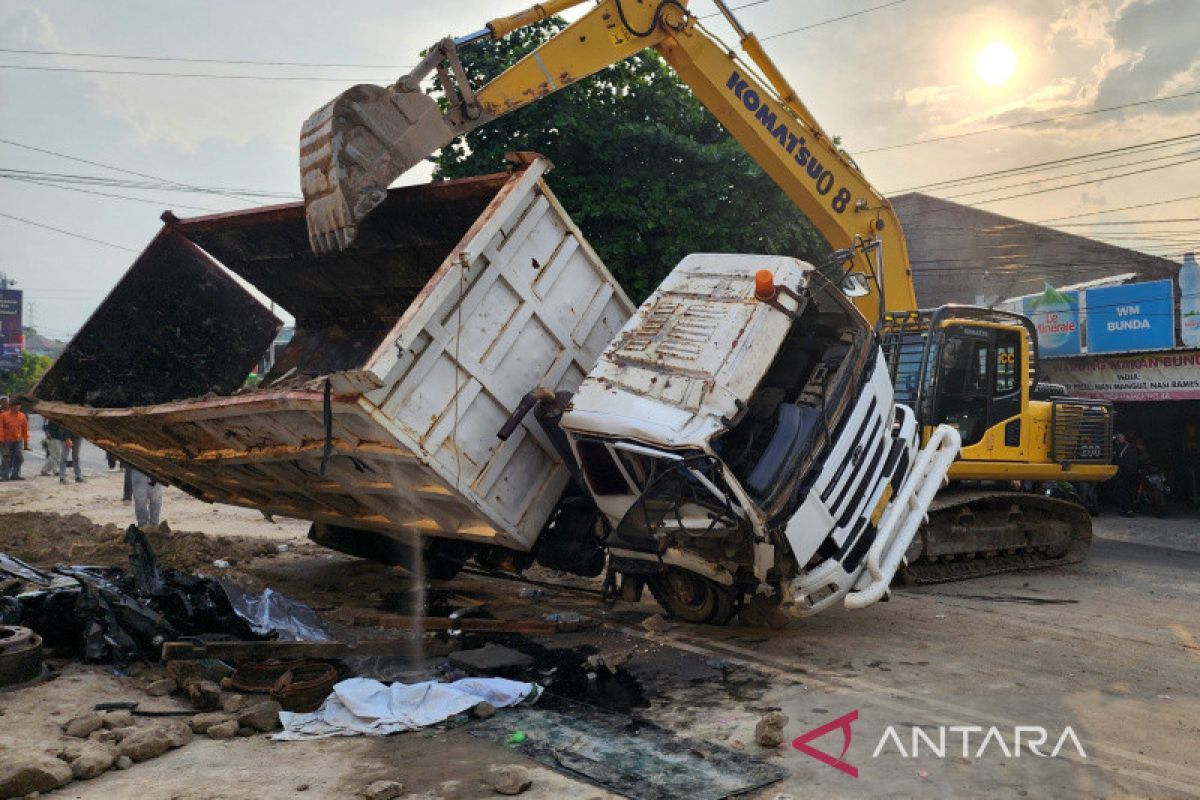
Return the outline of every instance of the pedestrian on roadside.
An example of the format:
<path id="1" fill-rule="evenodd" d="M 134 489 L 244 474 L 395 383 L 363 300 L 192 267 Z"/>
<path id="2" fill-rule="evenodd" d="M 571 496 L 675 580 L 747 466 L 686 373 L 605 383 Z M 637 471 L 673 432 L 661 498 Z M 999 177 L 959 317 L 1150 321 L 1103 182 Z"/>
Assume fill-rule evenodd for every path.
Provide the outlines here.
<path id="1" fill-rule="evenodd" d="M 20 473 L 24 458 L 23 452 L 29 449 L 29 436 L 28 421 L 19 404 L 3 396 L 0 400 L 0 446 L 4 458 L 0 462 L 0 480 L 23 480 Z"/>
<path id="2" fill-rule="evenodd" d="M 59 468 L 59 475 L 60 483 L 66 484 L 67 453 L 70 452 L 76 484 L 84 481 L 82 474 L 81 451 L 83 438 L 64 427 L 63 431 L 64 435 L 63 456 Z"/>
<path id="3" fill-rule="evenodd" d="M 156 479 L 130 466 L 128 468 L 132 484 L 136 523 L 139 528 L 145 529 L 158 526 L 160 521 L 162 498 L 162 484 L 157 482 Z"/>
<path id="4" fill-rule="evenodd" d="M 57 474 L 63 457 L 63 430 L 61 424 L 54 420 L 44 419 L 43 426 L 43 443 L 46 453 L 46 460 L 40 472 L 41 476 L 51 476 Z"/>
<path id="5" fill-rule="evenodd" d="M 125 462 L 121 462 L 121 467 L 123 471 L 123 492 L 122 503 L 131 503 L 133 499 L 133 488 L 132 477 L 134 468 Z"/>
<path id="6" fill-rule="evenodd" d="M 1118 433 L 1115 438 L 1113 462 L 1119 468 L 1114 478 L 1118 503 L 1120 507 L 1122 516 L 1131 517 L 1135 514 L 1133 510 L 1135 498 L 1138 468 L 1138 456 L 1136 447 L 1130 443 L 1124 433 Z"/>

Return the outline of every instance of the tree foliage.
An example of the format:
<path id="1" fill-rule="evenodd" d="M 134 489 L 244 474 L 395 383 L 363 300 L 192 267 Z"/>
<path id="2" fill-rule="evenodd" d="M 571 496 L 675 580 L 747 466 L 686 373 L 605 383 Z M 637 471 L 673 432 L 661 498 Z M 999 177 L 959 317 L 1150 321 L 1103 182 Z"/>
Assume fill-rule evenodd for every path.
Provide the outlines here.
<path id="1" fill-rule="evenodd" d="M 53 362 L 51 358 L 26 351 L 22 353 L 21 365 L 17 370 L 6 372 L 0 372 L 0 395 L 10 396 L 29 392 Z"/>
<path id="2" fill-rule="evenodd" d="M 561 202 L 634 301 L 639 303 L 687 253 L 699 252 L 782 254 L 819 262 L 829 247 L 799 211 L 695 97 L 656 52 L 646 51 L 480 128 L 443 150 L 437 158 L 436 178 L 468 177 L 498 170 L 507 151 L 531 150 L 545 155 L 556 165 L 548 180 Z M 498 42 L 480 42 L 459 51 L 474 86 L 482 85 L 563 28 L 563 22 L 553 19 L 517 32 Z"/>

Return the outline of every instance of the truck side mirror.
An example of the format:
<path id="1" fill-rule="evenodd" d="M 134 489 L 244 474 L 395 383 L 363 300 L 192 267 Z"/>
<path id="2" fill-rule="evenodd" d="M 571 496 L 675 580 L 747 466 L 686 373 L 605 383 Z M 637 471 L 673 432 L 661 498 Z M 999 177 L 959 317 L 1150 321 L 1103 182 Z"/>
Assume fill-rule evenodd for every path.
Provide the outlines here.
<path id="1" fill-rule="evenodd" d="M 845 275 L 841 282 L 841 290 L 848 297 L 852 299 L 869 295 L 871 290 L 869 280 L 864 274 L 855 272 Z"/>

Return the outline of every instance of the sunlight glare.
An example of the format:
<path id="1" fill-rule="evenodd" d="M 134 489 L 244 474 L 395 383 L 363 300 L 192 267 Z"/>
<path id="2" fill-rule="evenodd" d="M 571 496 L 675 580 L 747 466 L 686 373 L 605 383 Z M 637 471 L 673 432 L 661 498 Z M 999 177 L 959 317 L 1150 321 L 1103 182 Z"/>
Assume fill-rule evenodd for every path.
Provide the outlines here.
<path id="1" fill-rule="evenodd" d="M 998 41 L 989 44 L 980 51 L 976 59 L 975 66 L 976 71 L 981 80 L 992 86 L 998 86 L 1009 80 L 1015 72 L 1017 61 L 1016 55 L 1008 44 Z"/>

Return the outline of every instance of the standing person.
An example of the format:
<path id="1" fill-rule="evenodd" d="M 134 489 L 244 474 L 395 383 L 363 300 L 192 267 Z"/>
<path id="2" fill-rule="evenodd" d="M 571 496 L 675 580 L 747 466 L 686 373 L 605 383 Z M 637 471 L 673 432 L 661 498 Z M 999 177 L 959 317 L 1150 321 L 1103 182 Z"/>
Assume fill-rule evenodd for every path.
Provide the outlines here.
<path id="1" fill-rule="evenodd" d="M 44 419 L 43 425 L 44 443 L 47 455 L 45 463 L 40 473 L 43 476 L 50 476 L 58 473 L 63 456 L 63 430 L 61 424 L 54 420 Z"/>
<path id="2" fill-rule="evenodd" d="M 3 449 L 3 461 L 0 465 L 0 480 L 23 480 L 19 473 L 24 460 L 23 451 L 29 450 L 29 436 L 28 421 L 18 403 L 12 402 L 6 396 L 0 399 L 0 445 Z"/>
<path id="3" fill-rule="evenodd" d="M 73 461 L 73 469 L 76 484 L 84 481 L 82 474 L 81 453 L 82 438 L 76 434 L 64 428 L 63 431 L 64 435 L 63 456 L 59 468 L 60 483 L 66 484 L 67 453 L 69 452 Z"/>
<path id="4" fill-rule="evenodd" d="M 9 446 L 8 435 L 5 421 L 10 410 L 10 401 L 8 396 L 0 396 L 0 480 L 7 480 L 11 471 L 12 459 L 12 454 Z"/>
<path id="5" fill-rule="evenodd" d="M 144 529 L 158 526 L 160 522 L 162 495 L 162 485 L 152 477 L 130 466 L 128 468 L 132 483 L 136 522 L 138 527 Z"/>
<path id="6" fill-rule="evenodd" d="M 1133 517 L 1138 466 L 1138 456 L 1136 447 L 1130 443 L 1124 433 L 1117 433 L 1115 443 L 1113 461 L 1119 468 L 1114 479 L 1116 487 L 1117 498 L 1123 517 Z"/>

